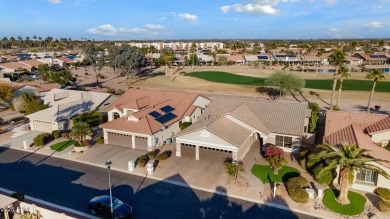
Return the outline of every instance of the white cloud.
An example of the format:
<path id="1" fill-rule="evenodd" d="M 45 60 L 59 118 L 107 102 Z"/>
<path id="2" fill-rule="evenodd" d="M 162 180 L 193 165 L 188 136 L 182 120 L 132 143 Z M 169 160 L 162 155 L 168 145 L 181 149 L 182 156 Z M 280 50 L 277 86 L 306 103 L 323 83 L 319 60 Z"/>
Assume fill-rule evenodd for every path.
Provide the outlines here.
<path id="1" fill-rule="evenodd" d="M 164 35 L 168 36 L 172 36 L 176 34 L 174 31 L 167 31 L 169 32 L 164 32 Z"/>
<path id="2" fill-rule="evenodd" d="M 198 20 L 198 17 L 196 15 L 192 15 L 188 13 L 184 13 L 186 14 L 178 14 L 179 17 L 188 21 L 190 21 L 194 22 Z"/>
<path id="3" fill-rule="evenodd" d="M 61 3 L 61 0 L 48 0 L 50 3 L 57 4 Z"/>
<path id="4" fill-rule="evenodd" d="M 220 6 L 220 10 L 224 13 L 226 13 L 233 7 L 230 5 L 226 5 L 221 7 Z"/>
<path id="5" fill-rule="evenodd" d="M 159 30 L 165 29 L 166 27 L 162 25 L 156 24 L 146 24 L 144 27 L 148 29 Z"/>
<path id="6" fill-rule="evenodd" d="M 362 26 L 363 29 L 378 29 L 383 27 L 383 24 L 382 23 L 377 21 L 373 21 L 373 22 L 368 23 Z"/>
<path id="7" fill-rule="evenodd" d="M 301 0 L 249 0 L 250 3 L 246 4 L 242 4 L 240 3 L 231 5 L 227 5 L 220 7 L 220 9 L 223 13 L 227 13 L 232 9 L 238 13 L 248 13 L 262 15 L 274 15 L 279 13 L 279 11 L 273 6 L 275 6 L 281 3 L 293 2 L 297 2 Z"/>
<path id="8" fill-rule="evenodd" d="M 326 33 L 327 36 L 331 38 L 339 39 L 352 38 L 361 38 L 361 36 L 357 34 L 346 32 L 348 31 L 337 29 L 339 28 L 331 27 L 331 29 L 330 27 Z"/>
<path id="9" fill-rule="evenodd" d="M 133 28 L 115 28 L 113 25 L 109 24 L 102 24 L 104 25 L 100 25 L 100 26 L 87 29 L 87 32 L 93 34 L 97 35 L 110 36 L 117 36 L 122 35 L 128 33 L 140 34 L 151 35 L 155 35 L 159 33 L 155 32 L 150 32 L 148 29 L 135 27 Z"/>
<path id="10" fill-rule="evenodd" d="M 327 4 L 333 4 L 337 3 L 338 0 L 325 0 Z"/>
<path id="11" fill-rule="evenodd" d="M 234 4 L 233 7 L 236 12 L 241 13 L 246 13 L 261 14 L 274 15 L 278 13 L 278 10 L 277 10 L 270 5 L 256 5 L 250 4 L 244 5 L 238 4 Z"/>

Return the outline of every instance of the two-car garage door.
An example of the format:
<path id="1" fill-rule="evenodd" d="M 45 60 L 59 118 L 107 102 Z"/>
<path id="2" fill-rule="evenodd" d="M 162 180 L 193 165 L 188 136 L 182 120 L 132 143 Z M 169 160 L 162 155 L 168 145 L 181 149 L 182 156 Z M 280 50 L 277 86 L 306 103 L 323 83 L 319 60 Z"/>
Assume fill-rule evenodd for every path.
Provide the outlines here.
<path id="1" fill-rule="evenodd" d="M 132 136 L 128 134 L 124 134 L 111 132 L 107 132 L 108 144 L 119 145 L 119 146 L 128 147 L 132 148 Z M 138 149 L 144 150 L 148 150 L 147 143 L 147 138 L 145 137 L 135 136 L 135 148 Z"/>
<path id="2" fill-rule="evenodd" d="M 222 162 L 227 158 L 232 158 L 232 152 L 230 151 L 212 148 L 201 146 L 199 146 L 199 160 L 206 160 Z M 181 146 L 181 156 L 186 156 L 196 158 L 196 146 L 194 145 L 186 144 L 182 143 Z"/>

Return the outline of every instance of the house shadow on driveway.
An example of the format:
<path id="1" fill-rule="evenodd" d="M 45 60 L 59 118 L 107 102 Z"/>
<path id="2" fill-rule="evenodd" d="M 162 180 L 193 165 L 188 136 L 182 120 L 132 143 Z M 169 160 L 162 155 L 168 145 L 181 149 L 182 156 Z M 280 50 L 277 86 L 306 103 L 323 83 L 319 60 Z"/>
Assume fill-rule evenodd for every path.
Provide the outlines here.
<path id="1" fill-rule="evenodd" d="M 134 212 L 134 218 L 299 218 L 296 214 L 292 212 L 246 201 L 230 198 L 224 195 L 219 195 L 215 193 L 210 193 L 190 188 L 183 178 L 178 174 L 168 177 L 162 181 L 158 181 L 148 178 L 128 174 L 111 170 L 112 192 L 114 196 L 133 206 Z M 1 148 L 0 157 L 1 186 L 5 188 L 63 206 L 84 212 L 88 212 L 88 201 L 95 196 L 109 194 L 107 169 L 83 164 L 76 163 L 51 157 L 40 162 L 45 156 L 36 154 L 27 157 L 17 162 L 20 157 L 24 157 L 27 153 L 8 149 Z M 182 186 L 175 185 L 164 181 L 181 178 Z M 225 188 L 219 186 L 214 189 L 220 193 L 227 193 Z"/>

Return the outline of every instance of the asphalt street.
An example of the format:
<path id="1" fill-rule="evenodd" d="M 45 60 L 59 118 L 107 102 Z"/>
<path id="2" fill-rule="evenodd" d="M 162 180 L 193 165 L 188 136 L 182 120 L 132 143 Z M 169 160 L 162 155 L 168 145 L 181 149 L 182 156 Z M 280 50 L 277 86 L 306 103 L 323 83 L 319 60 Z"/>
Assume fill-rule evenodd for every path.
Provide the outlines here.
<path id="1" fill-rule="evenodd" d="M 113 190 L 113 195 L 134 207 L 134 218 L 279 218 L 313 218 L 313 217 L 237 199 L 227 197 L 203 191 L 175 185 L 154 180 L 121 172 L 111 171 Z M 22 192 L 30 196 L 80 211 L 89 212 L 87 204 L 92 197 L 100 195 L 109 195 L 108 184 L 108 169 L 78 163 L 62 159 L 0 147 L 0 187 L 15 191 Z M 219 191 L 225 189 L 220 186 Z"/>

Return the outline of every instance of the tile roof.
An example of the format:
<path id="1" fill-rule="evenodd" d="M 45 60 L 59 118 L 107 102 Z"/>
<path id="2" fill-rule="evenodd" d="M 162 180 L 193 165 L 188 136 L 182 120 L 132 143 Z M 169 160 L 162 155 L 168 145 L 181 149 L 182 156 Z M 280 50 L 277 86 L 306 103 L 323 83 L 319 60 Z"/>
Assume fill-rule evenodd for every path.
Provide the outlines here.
<path id="1" fill-rule="evenodd" d="M 379 114 L 373 114 L 358 112 L 327 111 L 326 115 L 325 132 L 323 142 L 327 144 L 339 145 L 344 142 L 351 144 L 356 144 L 360 148 L 369 150 L 368 155 L 381 159 L 387 160 L 390 156 L 390 152 L 374 143 L 369 134 L 388 129 L 390 124 L 389 115 Z M 390 163 L 385 165 L 390 167 Z"/>
<path id="2" fill-rule="evenodd" d="M 66 63 L 71 63 L 73 60 L 69 58 L 65 57 L 61 57 L 57 58 L 57 59 Z"/>
<path id="3" fill-rule="evenodd" d="M 378 121 L 373 124 L 366 127 L 368 134 L 370 134 L 383 131 L 386 130 L 390 130 L 390 116 L 388 116 Z"/>
<path id="4" fill-rule="evenodd" d="M 43 64 L 45 63 L 36 60 L 30 59 L 32 60 L 28 60 L 20 61 L 20 63 L 21 63 L 28 66 L 38 68 L 38 66 Z"/>
<path id="5" fill-rule="evenodd" d="M 111 110 L 115 108 L 121 111 L 124 108 L 128 108 L 138 110 L 137 112 L 133 112 L 128 115 L 110 122 L 101 125 L 102 128 L 119 130 L 147 134 L 152 134 L 161 130 L 162 126 L 168 126 L 182 119 L 186 115 L 193 112 L 196 108 L 193 107 L 193 103 L 200 94 L 193 93 L 170 91 L 151 90 L 141 89 L 130 89 L 126 92 L 110 105 L 107 110 Z M 163 112 L 161 108 L 166 106 L 170 106 L 174 109 L 170 112 L 176 117 L 170 120 L 161 123 L 148 113 L 155 111 L 163 116 L 168 114 L 168 112 Z M 131 116 L 138 119 L 138 121 L 134 121 L 126 119 Z"/>
<path id="6" fill-rule="evenodd" d="M 61 87 L 61 85 L 57 83 L 49 83 L 47 84 L 41 83 L 38 81 L 35 81 L 31 82 L 25 82 L 24 84 L 28 86 L 33 86 L 37 88 L 37 92 L 42 92 L 49 91 L 53 89 L 60 89 Z"/>
<path id="7" fill-rule="evenodd" d="M 15 69 L 13 70 L 22 69 L 27 69 L 28 71 L 29 67 L 29 66 L 23 64 L 18 62 L 8 62 L 6 63 L 0 63 L 0 67 L 8 69 Z"/>
<path id="8" fill-rule="evenodd" d="M 1 84 L 5 85 L 9 87 L 13 90 L 14 90 L 14 91 L 19 89 L 24 86 L 26 86 L 22 83 L 14 82 L 10 81 L 0 80 L 0 84 Z"/>
<path id="9" fill-rule="evenodd" d="M 308 108 L 307 103 L 269 101 L 257 99 L 245 98 L 213 97 L 209 105 L 199 119 L 199 121 L 193 124 L 178 134 L 177 136 L 182 136 L 189 133 L 197 131 L 201 129 L 206 129 L 238 147 L 240 147 L 252 132 L 249 128 L 244 126 L 229 118 L 231 116 L 243 122 L 257 130 L 267 134 L 272 133 L 286 134 L 300 136 L 304 134 L 304 123 L 307 113 Z"/>

